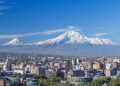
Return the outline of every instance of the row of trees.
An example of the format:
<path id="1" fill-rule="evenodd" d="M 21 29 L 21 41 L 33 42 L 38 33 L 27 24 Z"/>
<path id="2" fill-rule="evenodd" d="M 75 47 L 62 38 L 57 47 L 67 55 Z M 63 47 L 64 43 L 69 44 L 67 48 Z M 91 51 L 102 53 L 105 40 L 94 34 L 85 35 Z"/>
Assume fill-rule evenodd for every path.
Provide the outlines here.
<path id="1" fill-rule="evenodd" d="M 50 77 L 49 78 L 45 77 L 37 77 L 38 85 L 39 86 L 69 86 L 69 83 L 64 83 L 66 84 L 60 83 L 61 79 L 60 78 Z"/>
<path id="2" fill-rule="evenodd" d="M 102 86 L 104 84 L 110 84 L 107 86 L 120 86 L 120 79 L 118 78 L 115 79 L 111 78 L 107 78 L 101 77 L 103 78 L 97 78 L 93 80 L 92 81 L 91 83 L 87 83 L 84 85 L 80 82 L 78 86 Z"/>
<path id="3" fill-rule="evenodd" d="M 37 76 L 38 86 L 101 86 L 106 83 L 111 85 L 112 86 L 120 86 L 120 79 L 119 78 L 115 79 L 107 78 L 103 77 L 94 79 L 94 80 L 91 81 L 93 82 L 89 82 L 83 85 L 81 81 L 79 84 L 80 85 L 71 85 L 68 83 L 62 84 L 64 83 L 60 83 L 61 79 L 60 78 L 50 77 L 51 78 L 43 77 L 38 77 Z"/>

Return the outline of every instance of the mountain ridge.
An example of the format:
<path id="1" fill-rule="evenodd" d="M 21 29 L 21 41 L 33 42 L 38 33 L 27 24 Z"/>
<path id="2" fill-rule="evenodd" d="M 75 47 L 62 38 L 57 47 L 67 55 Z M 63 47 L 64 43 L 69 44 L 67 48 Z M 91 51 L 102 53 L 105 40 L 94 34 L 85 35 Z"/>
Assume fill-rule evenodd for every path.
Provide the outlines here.
<path id="1" fill-rule="evenodd" d="M 76 31 L 71 30 L 69 31 L 68 31 L 57 37 L 52 39 L 50 39 L 43 41 L 38 42 L 37 44 L 41 45 L 44 44 L 50 44 L 48 43 L 52 44 L 50 43 L 55 43 L 59 44 L 61 40 L 62 42 L 64 39 L 64 43 L 86 43 L 90 44 L 103 45 L 107 45 L 116 44 L 109 39 L 94 38 L 89 38 L 85 36 L 80 34 Z"/>
<path id="2" fill-rule="evenodd" d="M 71 30 L 69 31 L 68 31 L 57 37 L 43 41 L 32 43 L 24 43 L 20 42 L 18 38 L 15 39 L 10 41 L 5 45 L 4 46 L 0 46 L 0 52 L 18 53 L 31 53 L 36 54 L 53 55 L 63 55 L 74 56 L 72 55 L 77 56 L 120 56 L 120 52 L 119 54 L 120 49 L 120 45 L 116 44 L 109 39 L 97 38 L 90 38 L 86 36 L 79 34 L 79 32 Z"/>
<path id="3" fill-rule="evenodd" d="M 7 43 L 6 43 L 2 45 L 47 45 L 51 44 L 49 45 L 54 44 L 70 44 L 68 43 L 72 44 L 70 43 L 75 44 L 81 44 L 85 43 L 86 44 L 101 45 L 113 45 L 117 43 L 115 43 L 111 40 L 110 39 L 98 38 L 90 38 L 86 36 L 82 35 L 78 32 L 74 30 L 69 30 L 64 33 L 54 38 L 49 39 L 47 40 L 41 41 L 34 43 L 20 43 L 19 39 L 17 38 L 12 39 L 12 40 Z"/>

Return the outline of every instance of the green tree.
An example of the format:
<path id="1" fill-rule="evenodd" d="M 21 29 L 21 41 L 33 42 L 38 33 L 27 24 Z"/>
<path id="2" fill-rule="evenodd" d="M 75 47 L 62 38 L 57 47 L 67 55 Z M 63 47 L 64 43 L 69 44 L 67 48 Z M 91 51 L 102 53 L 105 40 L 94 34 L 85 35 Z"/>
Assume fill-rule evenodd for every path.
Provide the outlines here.
<path id="1" fill-rule="evenodd" d="M 79 86 L 83 86 L 82 82 L 80 81 L 78 85 Z"/>
<path id="2" fill-rule="evenodd" d="M 86 85 L 84 86 L 91 86 L 91 83 L 86 83 Z"/>
<path id="3" fill-rule="evenodd" d="M 93 86 L 101 86 L 103 83 L 104 82 L 100 79 L 94 79 L 91 84 Z"/>
<path id="4" fill-rule="evenodd" d="M 111 79 L 110 83 L 111 83 L 112 86 L 120 86 L 120 79 L 116 78 L 118 79 Z"/>

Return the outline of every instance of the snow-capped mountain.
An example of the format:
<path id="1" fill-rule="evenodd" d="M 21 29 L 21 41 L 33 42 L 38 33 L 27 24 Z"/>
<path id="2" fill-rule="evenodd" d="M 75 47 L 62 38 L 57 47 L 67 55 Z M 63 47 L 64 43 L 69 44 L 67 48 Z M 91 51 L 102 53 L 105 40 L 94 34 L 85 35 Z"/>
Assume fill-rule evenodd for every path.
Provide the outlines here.
<path id="1" fill-rule="evenodd" d="M 36 54 L 53 55 L 63 55 L 80 56 L 120 56 L 120 52 L 119 54 L 120 49 L 120 45 L 117 45 L 109 39 L 95 38 L 90 38 L 86 36 L 82 35 L 78 32 L 73 30 L 70 30 L 57 37 L 52 39 L 47 39 L 49 40 L 42 41 L 35 43 L 24 43 L 18 42 L 20 41 L 16 38 L 15 38 L 9 42 L 5 44 L 3 45 L 5 46 L 0 46 L 0 52 L 4 52 L 17 53 L 32 53 Z M 5 45 L 10 45 L 8 46 Z M 21 46 L 18 46 L 19 45 Z"/>
<path id="2" fill-rule="evenodd" d="M 70 43 L 75 44 L 75 43 L 80 44 L 84 44 L 85 43 L 89 44 L 102 45 L 110 45 L 115 44 L 109 39 L 95 38 L 89 38 L 83 35 L 79 34 L 79 32 L 73 30 L 69 30 L 71 31 L 68 31 L 61 35 L 55 38 L 46 40 L 44 41 L 37 42 L 36 45 L 42 45 L 57 44 L 66 44 Z"/>
<path id="3" fill-rule="evenodd" d="M 19 38 L 15 38 L 11 40 L 7 43 L 3 44 L 4 45 L 19 45 L 20 43 L 18 39 Z"/>
<path id="4" fill-rule="evenodd" d="M 53 45 L 51 44 L 55 45 L 54 44 L 60 45 L 58 44 L 85 44 L 100 45 L 111 45 L 116 44 L 109 39 L 95 38 L 90 38 L 80 34 L 80 33 L 74 30 L 70 30 L 57 37 L 50 39 L 42 41 L 35 43 L 20 43 L 18 39 L 19 38 L 15 38 L 8 42 L 9 43 L 2 44 L 5 45 L 30 45 L 28 46 L 33 45 Z"/>
<path id="5" fill-rule="evenodd" d="M 88 39 L 91 44 L 102 45 L 114 45 L 117 44 L 112 41 L 113 40 L 107 39 L 95 38 L 90 38 Z"/>

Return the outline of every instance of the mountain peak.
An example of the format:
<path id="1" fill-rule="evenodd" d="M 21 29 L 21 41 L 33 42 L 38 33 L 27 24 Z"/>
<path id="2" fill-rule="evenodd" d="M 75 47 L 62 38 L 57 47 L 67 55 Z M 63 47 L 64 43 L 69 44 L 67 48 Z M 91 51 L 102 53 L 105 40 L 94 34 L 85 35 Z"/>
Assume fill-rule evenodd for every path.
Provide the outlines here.
<path id="1" fill-rule="evenodd" d="M 73 30 L 69 30 L 64 33 L 61 35 L 55 38 L 46 40 L 45 41 L 41 41 L 35 44 L 41 45 L 45 45 L 48 44 L 46 45 L 51 44 L 65 44 L 70 43 L 75 44 L 75 43 L 79 44 L 84 43 L 96 45 L 109 45 L 114 44 L 110 39 L 106 39 L 96 38 L 89 38 L 83 35 L 81 35 L 78 31 L 71 29 Z"/>
<path id="2" fill-rule="evenodd" d="M 45 41 L 41 41 L 35 44 L 43 45 L 44 44 L 55 44 L 68 43 L 80 43 L 80 41 L 83 42 L 85 41 L 84 38 L 88 38 L 84 36 L 79 34 L 80 33 L 74 30 L 69 30 L 67 31 L 61 35 L 55 38 L 46 40 Z"/>
<path id="3" fill-rule="evenodd" d="M 63 34 L 65 34 L 69 37 L 77 36 L 81 36 L 80 35 L 77 31 L 73 30 L 68 30 L 68 31 Z"/>
<path id="4" fill-rule="evenodd" d="M 3 44 L 6 45 L 19 45 L 20 43 L 19 44 L 19 39 L 17 38 L 15 38 L 13 39 L 7 43 Z"/>

